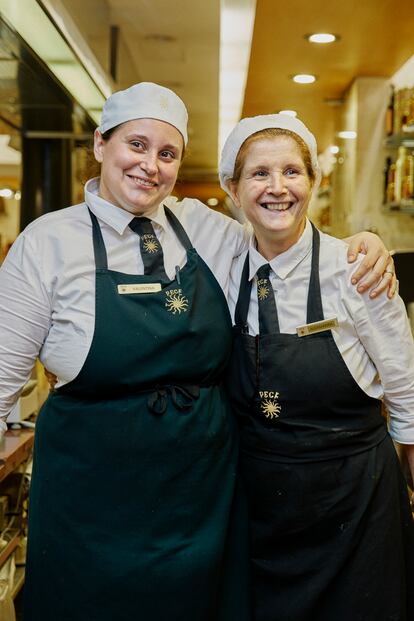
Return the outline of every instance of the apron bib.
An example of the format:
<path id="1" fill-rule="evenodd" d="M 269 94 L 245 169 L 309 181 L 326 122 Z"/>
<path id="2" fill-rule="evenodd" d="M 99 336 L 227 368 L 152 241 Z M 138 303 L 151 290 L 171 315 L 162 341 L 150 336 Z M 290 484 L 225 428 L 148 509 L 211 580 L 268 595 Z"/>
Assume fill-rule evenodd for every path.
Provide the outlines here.
<path id="1" fill-rule="evenodd" d="M 414 584 L 414 534 L 406 487 L 393 446 L 381 413 L 381 403 L 364 393 L 346 367 L 330 330 L 303 337 L 293 334 L 276 333 L 253 337 L 248 334 L 247 319 L 252 283 L 248 281 L 249 259 L 247 255 L 236 312 L 235 339 L 228 384 L 231 400 L 238 417 L 241 436 L 241 465 L 247 492 L 250 529 L 253 594 L 253 617 L 255 621 L 408 621 L 414 618 L 408 591 Z M 324 320 L 319 279 L 319 232 L 313 227 L 312 266 L 307 305 L 307 323 Z"/>
<path id="2" fill-rule="evenodd" d="M 145 621 L 186 620 L 215 621 L 225 609 L 229 619 L 247 619 L 247 607 L 232 587 L 246 590 L 247 573 L 241 548 L 236 551 L 239 561 L 236 583 L 226 572 L 234 549 L 227 534 L 231 528 L 243 538 L 245 527 L 242 496 L 235 495 L 237 451 L 235 427 L 220 381 L 231 351 L 231 321 L 224 295 L 214 276 L 196 252 L 177 218 L 165 207 L 167 218 L 187 252 L 187 262 L 172 281 L 158 281 L 151 276 L 131 275 L 109 270 L 104 242 L 97 219 L 91 212 L 96 269 L 96 300 L 95 329 L 90 352 L 77 378 L 51 394 L 40 412 L 37 423 L 33 475 L 30 498 L 28 561 L 25 591 L 25 621 Z M 151 293 L 138 293 L 144 288 Z"/>

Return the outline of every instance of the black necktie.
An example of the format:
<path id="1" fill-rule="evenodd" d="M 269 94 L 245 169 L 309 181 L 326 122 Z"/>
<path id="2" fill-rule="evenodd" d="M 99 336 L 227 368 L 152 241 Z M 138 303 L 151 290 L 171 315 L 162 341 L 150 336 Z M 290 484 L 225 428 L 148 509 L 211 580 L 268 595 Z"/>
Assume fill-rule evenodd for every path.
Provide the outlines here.
<path id="1" fill-rule="evenodd" d="M 156 236 L 151 221 L 145 217 L 136 217 L 129 223 L 129 227 L 140 237 L 140 247 L 141 255 L 144 266 L 144 275 L 153 275 L 159 278 L 169 280 L 164 269 L 164 260 L 162 248 L 157 237 Z"/>
<path id="2" fill-rule="evenodd" d="M 275 299 L 273 289 L 269 278 L 270 268 L 270 264 L 262 265 L 257 272 L 257 293 L 259 313 L 259 330 L 260 334 L 267 334 L 279 332 L 278 318 Z"/>

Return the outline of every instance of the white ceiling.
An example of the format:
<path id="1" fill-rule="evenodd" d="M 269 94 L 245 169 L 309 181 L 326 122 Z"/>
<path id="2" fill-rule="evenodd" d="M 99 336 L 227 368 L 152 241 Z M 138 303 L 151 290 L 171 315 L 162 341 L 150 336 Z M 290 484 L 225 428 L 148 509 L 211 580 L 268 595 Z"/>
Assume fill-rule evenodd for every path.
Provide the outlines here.
<path id="1" fill-rule="evenodd" d="M 325 102 L 328 98 L 340 100 L 357 76 L 377 76 L 390 77 L 414 52 L 414 0 L 326 0 L 291 0 L 285 3 L 278 0 L 257 0 L 256 17 L 243 110 L 244 115 L 268 113 L 285 108 L 296 109 L 315 134 L 322 149 L 333 140 L 336 110 Z M 182 168 L 182 178 L 203 181 L 216 179 L 218 138 L 219 90 L 220 0 L 47 0 L 58 9 L 63 6 L 71 16 L 82 36 L 105 72 L 109 75 L 110 27 L 117 26 L 119 30 L 115 89 L 124 88 L 140 80 L 157 82 L 175 90 L 183 99 L 188 107 L 190 119 L 190 139 L 188 152 Z M 304 34 L 316 31 L 333 32 L 341 37 L 338 42 L 328 46 L 313 46 L 304 39 Z M 312 72 L 318 75 L 317 83 L 306 87 L 293 84 L 289 77 L 298 72 Z M 232 0 L 233 5 L 243 4 L 243 0 Z"/>

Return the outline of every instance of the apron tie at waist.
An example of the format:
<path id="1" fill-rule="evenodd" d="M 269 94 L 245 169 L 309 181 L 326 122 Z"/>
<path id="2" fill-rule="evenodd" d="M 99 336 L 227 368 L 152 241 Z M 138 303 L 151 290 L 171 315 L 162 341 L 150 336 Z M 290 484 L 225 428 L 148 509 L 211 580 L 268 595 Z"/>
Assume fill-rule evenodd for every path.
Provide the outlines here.
<path id="1" fill-rule="evenodd" d="M 195 385 L 185 386 L 170 386 L 168 385 L 161 388 L 158 388 L 149 395 L 147 404 L 150 411 L 155 414 L 160 415 L 164 414 L 167 408 L 168 400 L 168 394 L 170 394 L 172 401 L 178 410 L 185 411 L 191 409 L 193 401 L 198 399 L 200 394 L 200 387 Z"/>

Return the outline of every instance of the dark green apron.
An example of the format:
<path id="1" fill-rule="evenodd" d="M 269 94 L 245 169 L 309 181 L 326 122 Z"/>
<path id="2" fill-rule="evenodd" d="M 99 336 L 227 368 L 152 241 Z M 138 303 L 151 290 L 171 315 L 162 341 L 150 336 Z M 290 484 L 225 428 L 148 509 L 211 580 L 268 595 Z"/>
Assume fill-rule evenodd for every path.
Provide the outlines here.
<path id="1" fill-rule="evenodd" d="M 161 291 L 150 293 L 122 293 L 124 285 L 143 285 L 156 282 L 152 276 L 132 275 L 108 270 L 106 252 L 98 221 L 91 212 L 96 268 L 96 307 L 94 339 L 84 365 L 77 378 L 49 396 L 37 421 L 33 475 L 30 499 L 28 559 L 25 592 L 25 621 L 206 621 L 246 619 L 248 613 L 242 597 L 247 591 L 243 546 L 235 546 L 234 537 L 245 538 L 242 498 L 235 494 L 237 446 L 234 423 L 220 381 L 230 354 L 232 336 L 230 316 L 222 290 L 206 264 L 201 260 L 175 216 L 165 207 L 166 214 L 178 238 L 187 251 L 187 263 L 172 282 L 161 282 Z M 238 556 L 235 567 L 231 561 L 233 552 Z"/>

